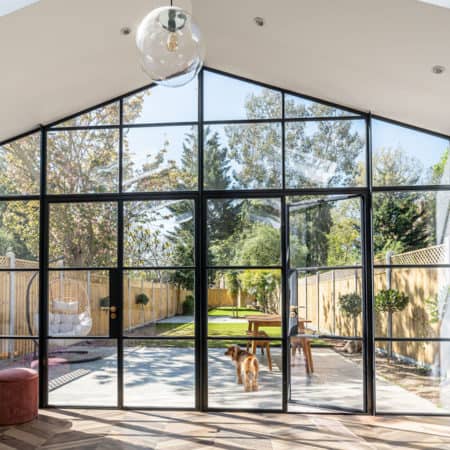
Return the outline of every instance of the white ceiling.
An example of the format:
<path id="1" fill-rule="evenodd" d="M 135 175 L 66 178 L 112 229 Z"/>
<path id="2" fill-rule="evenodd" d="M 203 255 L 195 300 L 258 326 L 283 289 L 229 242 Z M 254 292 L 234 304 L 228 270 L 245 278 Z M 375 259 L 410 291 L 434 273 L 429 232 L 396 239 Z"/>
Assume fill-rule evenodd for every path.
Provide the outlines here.
<path id="1" fill-rule="evenodd" d="M 345 105 L 445 133 L 450 134 L 448 111 L 450 96 L 450 10 L 411 0 L 192 0 L 193 13 L 204 33 L 207 44 L 207 65 L 212 67 L 336 102 Z M 0 140 L 50 122 L 148 83 L 137 62 L 133 36 L 122 36 L 119 31 L 125 24 L 135 29 L 141 18 L 153 7 L 164 3 L 158 0 L 42 0 L 37 3 L 0 18 Z M 437 64 L 446 66 L 449 70 L 440 76 L 432 74 L 431 67 Z M 252 19 L 256 16 L 264 17 L 267 24 L 262 28 L 255 27 Z"/>

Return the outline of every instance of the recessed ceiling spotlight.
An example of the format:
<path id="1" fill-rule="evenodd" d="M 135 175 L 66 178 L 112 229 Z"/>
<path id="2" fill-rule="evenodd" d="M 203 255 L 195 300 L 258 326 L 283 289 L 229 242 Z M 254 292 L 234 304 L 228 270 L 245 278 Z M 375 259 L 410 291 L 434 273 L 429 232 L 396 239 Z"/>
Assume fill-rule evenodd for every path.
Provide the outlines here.
<path id="1" fill-rule="evenodd" d="M 120 31 L 121 34 L 126 36 L 131 34 L 131 28 L 129 27 L 122 27 Z"/>
<path id="2" fill-rule="evenodd" d="M 432 72 L 435 74 L 439 74 L 437 75 L 444 73 L 446 69 L 445 68 L 444 66 L 440 65 L 436 65 L 432 67 Z"/>
<path id="3" fill-rule="evenodd" d="M 254 20 L 255 24 L 260 27 L 264 26 L 265 22 L 263 18 L 261 17 L 255 17 Z"/>

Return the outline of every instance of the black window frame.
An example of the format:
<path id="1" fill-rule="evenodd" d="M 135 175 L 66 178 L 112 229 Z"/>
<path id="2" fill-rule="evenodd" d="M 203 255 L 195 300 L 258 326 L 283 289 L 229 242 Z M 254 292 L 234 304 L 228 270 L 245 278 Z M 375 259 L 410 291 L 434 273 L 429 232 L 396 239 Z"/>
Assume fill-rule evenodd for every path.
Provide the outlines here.
<path id="1" fill-rule="evenodd" d="M 39 361 L 40 383 L 39 403 L 42 408 L 50 407 L 48 400 L 48 371 L 46 363 L 48 355 L 48 318 L 47 314 L 48 274 L 50 270 L 48 259 L 49 227 L 49 208 L 51 204 L 72 202 L 105 201 L 117 202 L 118 208 L 117 227 L 117 267 L 111 268 L 115 287 L 122 293 L 122 272 L 130 269 L 124 266 L 123 243 L 123 202 L 128 201 L 151 200 L 175 200 L 192 199 L 195 204 L 195 290 L 196 298 L 195 321 L 195 410 L 216 410 L 208 407 L 208 341 L 233 338 L 208 337 L 207 328 L 208 315 L 207 294 L 208 267 L 206 237 L 207 200 L 225 198 L 279 198 L 281 202 L 281 234 L 282 306 L 282 336 L 273 340 L 282 340 L 283 347 L 282 356 L 283 380 L 282 406 L 280 410 L 251 410 L 271 412 L 288 412 L 288 376 L 289 372 L 286 297 L 288 286 L 288 262 L 286 257 L 288 241 L 286 229 L 286 198 L 296 195 L 354 194 L 362 197 L 362 260 L 363 286 L 365 301 L 363 309 L 364 326 L 363 335 L 365 357 L 364 368 L 364 414 L 376 414 L 375 363 L 375 343 L 388 338 L 376 338 L 374 334 L 373 254 L 372 241 L 372 193 L 377 192 L 404 191 L 450 191 L 450 185 L 424 186 L 392 186 L 372 187 L 372 119 L 380 120 L 449 140 L 450 136 L 400 122 L 345 106 L 217 70 L 205 67 L 200 73 L 198 79 L 198 119 L 192 122 L 138 124 L 127 124 L 123 122 L 124 99 L 154 86 L 149 84 L 79 112 L 1 142 L 0 146 L 38 131 L 41 135 L 40 170 L 40 192 L 32 195 L 0 195 L 0 201 L 27 200 L 38 200 L 40 204 L 39 239 Z M 364 119 L 366 129 L 365 164 L 366 184 L 360 187 L 310 188 L 287 188 L 285 173 L 285 124 L 289 122 L 344 120 Z M 281 123 L 282 143 L 281 165 L 282 169 L 282 184 L 280 188 L 246 190 L 205 190 L 203 180 L 204 144 L 203 140 L 204 127 L 211 124 L 252 123 Z M 198 127 L 198 189 L 188 191 L 128 192 L 123 191 L 123 149 L 124 129 L 136 127 L 174 126 L 187 125 Z M 87 129 L 119 129 L 119 189 L 116 193 L 47 194 L 47 134 L 52 131 Z M 204 120 L 204 85 L 203 78 L 205 70 L 280 92 L 282 99 L 282 117 L 274 119 L 225 120 L 209 121 Z M 349 116 L 285 118 L 285 98 L 288 94 L 347 111 Z M 115 125 L 82 126 L 64 127 L 59 125 L 71 119 L 107 105 L 119 101 L 120 123 Z M 117 342 L 118 372 L 118 408 L 125 408 L 123 401 L 123 341 L 132 339 L 120 333 L 115 338 Z M 0 339 L 30 339 L 30 336 L 1 336 Z M 179 340 L 193 340 L 189 337 L 175 337 Z M 441 338 L 432 341 L 446 341 L 450 340 Z M 11 271 L 1 267 L 0 271 Z M 147 337 L 148 340 L 162 339 Z M 118 326 L 122 330 L 121 319 Z"/>

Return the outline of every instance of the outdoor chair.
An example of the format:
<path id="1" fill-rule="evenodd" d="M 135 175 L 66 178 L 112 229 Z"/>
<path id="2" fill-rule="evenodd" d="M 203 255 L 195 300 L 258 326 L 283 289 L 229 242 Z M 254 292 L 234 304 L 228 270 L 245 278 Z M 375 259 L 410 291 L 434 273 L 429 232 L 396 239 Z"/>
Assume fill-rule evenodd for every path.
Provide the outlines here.
<path id="1" fill-rule="evenodd" d="M 270 350 L 270 341 L 268 340 L 259 340 L 254 342 L 256 347 L 261 349 L 261 354 L 265 355 L 264 354 L 264 350 L 265 348 L 268 364 L 269 370 L 272 371 L 272 362 Z M 256 337 L 268 337 L 267 333 L 264 331 L 247 331 L 247 336 Z M 248 340 L 246 349 L 248 352 L 251 346 L 253 342 L 249 341 Z"/>
<path id="2" fill-rule="evenodd" d="M 294 359 L 296 354 L 297 349 L 303 351 L 305 362 L 305 368 L 308 375 L 313 374 L 314 370 L 311 347 L 311 340 L 308 338 L 300 336 L 291 336 L 291 343 L 292 359 Z"/>

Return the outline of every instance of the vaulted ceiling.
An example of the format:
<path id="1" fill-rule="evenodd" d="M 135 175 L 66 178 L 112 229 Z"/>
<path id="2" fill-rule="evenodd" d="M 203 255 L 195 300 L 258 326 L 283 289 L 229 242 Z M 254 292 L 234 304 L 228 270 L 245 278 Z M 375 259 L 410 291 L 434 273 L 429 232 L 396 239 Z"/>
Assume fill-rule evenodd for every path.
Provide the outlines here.
<path id="1" fill-rule="evenodd" d="M 450 10 L 412 0 L 191 0 L 174 1 L 191 9 L 203 32 L 207 45 L 207 66 L 212 67 L 384 116 L 445 133 L 450 134 L 448 107 L 450 96 Z M 128 25 L 134 30 L 142 17 L 154 7 L 169 3 L 156 0 L 41 0 L 32 5 L 0 18 L 0 140 L 50 122 L 148 83 L 138 64 L 133 35 L 122 36 L 119 29 Z M 432 74 L 431 67 L 438 64 L 449 68 L 441 75 Z M 253 21 L 254 16 L 262 16 L 266 22 L 263 28 L 256 27 Z"/>

